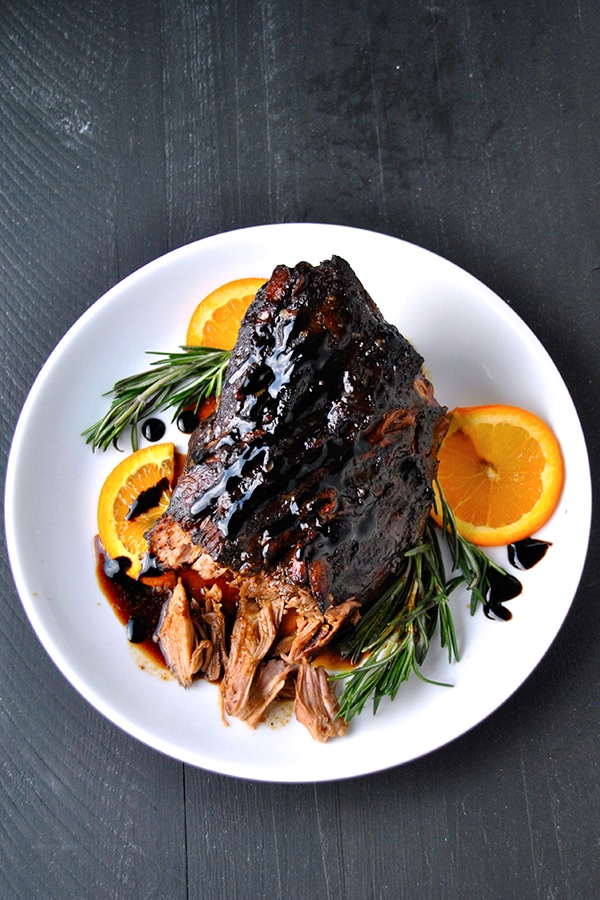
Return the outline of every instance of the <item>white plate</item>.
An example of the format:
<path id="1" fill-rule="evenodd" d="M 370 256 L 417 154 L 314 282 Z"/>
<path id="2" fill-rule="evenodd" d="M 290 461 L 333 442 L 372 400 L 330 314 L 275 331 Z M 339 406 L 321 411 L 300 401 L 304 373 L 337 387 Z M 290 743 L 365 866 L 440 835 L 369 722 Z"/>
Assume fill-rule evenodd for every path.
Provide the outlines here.
<path id="1" fill-rule="evenodd" d="M 13 573 L 24 607 L 41 642 L 66 677 L 93 706 L 128 733 L 174 758 L 217 772 L 266 781 L 307 782 L 344 778 L 376 771 L 414 759 L 459 736 L 490 714 L 518 688 L 546 652 L 567 614 L 582 571 L 589 534 L 591 507 L 590 473 L 582 431 L 571 398 L 555 366 L 532 332 L 496 295 L 463 270 L 429 252 L 389 236 L 332 225 L 288 224 L 256 227 L 210 237 L 167 254 L 128 277 L 95 303 L 67 333 L 44 366 L 25 404 L 15 434 L 7 473 L 6 528 Z M 101 593 L 95 577 L 92 546 L 98 491 L 117 458 L 116 451 L 93 454 L 79 434 L 107 409 L 101 394 L 119 378 L 147 367 L 146 350 L 171 350 L 184 342 L 187 321 L 198 300 L 224 281 L 243 276 L 268 277 L 276 264 L 318 263 L 334 254 L 346 257 L 383 312 L 422 353 L 439 401 L 449 406 L 501 402 L 527 407 L 547 421 L 559 436 L 566 464 L 566 482 L 559 506 L 540 536 L 554 543 L 543 562 L 523 575 L 524 593 L 510 603 L 513 621 L 501 623 L 468 614 L 466 594 L 455 596 L 453 606 L 462 656 L 461 663 L 450 666 L 442 650 L 431 649 L 425 674 L 454 684 L 453 689 L 428 685 L 414 678 L 374 717 L 369 710 L 352 722 L 347 736 L 320 746 L 296 722 L 253 730 L 238 721 L 222 724 L 216 687 L 200 681 L 186 692 L 175 683 L 142 671 L 116 617 Z M 495 555 L 507 564 L 504 549 Z"/>

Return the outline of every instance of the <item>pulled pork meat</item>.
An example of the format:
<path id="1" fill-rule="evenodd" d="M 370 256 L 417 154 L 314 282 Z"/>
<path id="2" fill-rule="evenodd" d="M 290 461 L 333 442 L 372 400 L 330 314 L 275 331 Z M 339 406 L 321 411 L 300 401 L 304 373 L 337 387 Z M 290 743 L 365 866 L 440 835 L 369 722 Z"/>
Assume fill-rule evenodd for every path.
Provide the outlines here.
<path id="1" fill-rule="evenodd" d="M 169 598 L 164 604 L 155 636 L 167 665 L 183 687 L 189 687 L 195 675 L 200 673 L 213 682 L 219 682 L 227 662 L 225 621 L 220 601 L 221 593 L 216 584 L 204 592 L 204 604 L 193 598 L 189 598 L 180 579 Z"/>
<path id="2" fill-rule="evenodd" d="M 335 257 L 319 265 L 278 266 L 246 312 L 225 376 L 218 408 L 191 436 L 186 464 L 167 510 L 148 535 L 150 551 L 162 568 L 193 572 L 201 585 L 188 592 L 180 581 L 164 608 L 156 635 L 168 665 L 182 685 L 189 686 L 196 675 L 220 682 L 224 712 L 256 727 L 275 698 L 293 694 L 297 718 L 319 742 L 344 733 L 332 682 L 318 659 L 381 593 L 405 552 L 419 541 L 431 507 L 439 444 L 447 427 L 447 418 L 421 368 L 423 360 L 396 328 L 386 322 L 346 261 Z"/>

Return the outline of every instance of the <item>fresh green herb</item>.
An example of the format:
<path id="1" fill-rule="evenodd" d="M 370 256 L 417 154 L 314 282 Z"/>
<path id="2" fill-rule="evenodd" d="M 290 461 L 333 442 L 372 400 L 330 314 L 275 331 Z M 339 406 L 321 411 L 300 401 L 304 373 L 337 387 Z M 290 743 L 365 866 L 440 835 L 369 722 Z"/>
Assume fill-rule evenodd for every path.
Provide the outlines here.
<path id="1" fill-rule="evenodd" d="M 338 715 L 348 722 L 363 710 L 368 700 L 372 698 L 374 713 L 385 695 L 394 700 L 400 686 L 413 673 L 423 680 L 432 683 L 420 670 L 429 649 L 431 640 L 439 624 L 441 646 L 447 649 L 449 662 L 460 660 L 449 600 L 451 593 L 463 582 L 471 594 L 471 612 L 472 616 L 480 603 L 484 605 L 490 589 L 489 570 L 493 568 L 504 574 L 503 569 L 491 561 L 479 548 L 458 534 L 454 518 L 438 485 L 443 519 L 442 533 L 449 546 L 455 575 L 447 579 L 436 528 L 431 521 L 427 522 L 422 543 L 406 553 L 393 583 L 369 609 L 359 622 L 351 637 L 339 647 L 342 657 L 350 660 L 354 667 L 348 671 L 339 672 L 331 677 L 345 681 L 340 699 Z"/>
<path id="2" fill-rule="evenodd" d="M 400 686 L 414 673 L 423 680 L 428 681 L 419 670 L 427 654 L 431 639 L 439 622 L 442 646 L 447 648 L 449 661 L 459 658 L 454 626 L 449 606 L 449 596 L 461 579 L 447 581 L 435 527 L 432 523 L 427 523 L 422 543 L 405 554 L 402 567 L 393 583 L 365 614 L 348 640 L 340 649 L 343 657 L 348 659 L 356 667 L 332 676 L 337 679 L 344 679 L 345 685 L 340 700 L 339 715 L 347 721 L 362 711 L 367 701 L 372 697 L 375 713 L 383 696 L 395 697 Z"/>
<path id="3" fill-rule="evenodd" d="M 461 572 L 466 588 L 470 591 L 471 597 L 470 607 L 471 615 L 475 614 L 479 605 L 485 606 L 490 587 L 490 580 L 489 575 L 491 568 L 503 575 L 507 574 L 503 568 L 494 562 L 477 546 L 463 537 L 458 532 L 454 516 L 444 497 L 440 484 L 436 482 L 437 489 L 440 497 L 442 514 L 442 531 L 448 544 L 451 553 L 453 569 Z"/>
<path id="4" fill-rule="evenodd" d="M 125 429 L 130 428 L 132 450 L 138 449 L 138 421 L 159 410 L 175 407 L 174 420 L 185 408 L 193 406 L 196 411 L 203 400 L 221 392 L 223 377 L 230 356 L 230 352 L 208 348 L 183 346 L 180 352 L 148 352 L 157 358 L 145 372 L 120 379 L 105 396 L 113 395 L 111 405 L 104 417 L 83 432 L 87 444 L 91 444 L 93 450 L 99 448 L 105 451 L 111 444 L 115 444 Z"/>

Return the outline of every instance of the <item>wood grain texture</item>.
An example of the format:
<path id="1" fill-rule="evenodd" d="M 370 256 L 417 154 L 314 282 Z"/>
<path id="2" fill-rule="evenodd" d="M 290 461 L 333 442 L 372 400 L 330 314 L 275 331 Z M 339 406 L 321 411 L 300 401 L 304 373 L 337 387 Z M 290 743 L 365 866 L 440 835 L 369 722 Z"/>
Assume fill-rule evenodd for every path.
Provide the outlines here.
<path id="1" fill-rule="evenodd" d="M 440 4 L 378 0 L 315 1 L 103 0 L 5 0 L 0 6 L 0 427 L 2 477 L 18 412 L 41 365 L 73 321 L 111 285 L 152 258 L 189 241 L 228 229 L 269 222 L 298 221 L 338 222 L 388 232 L 438 252 L 485 281 L 529 323 L 554 357 L 580 410 L 595 474 L 600 454 L 596 384 L 600 383 L 598 290 L 600 275 L 600 106 L 598 102 L 600 27 L 596 3 L 522 0 L 509 5 L 463 0 Z M 13 587 L 4 543 L 1 548 L 0 709 L 0 897 L 337 898 L 553 898 L 597 896 L 600 805 L 596 757 L 600 715 L 600 628 L 594 606 L 599 566 L 597 514 L 589 559 L 572 611 L 551 650 L 515 696 L 472 732 L 427 757 L 391 771 L 345 782 L 314 785 L 267 785 L 231 779 L 181 765 L 141 745 L 105 721 L 67 684 L 36 639 Z"/>
<path id="2" fill-rule="evenodd" d="M 68 327 L 96 298 L 122 276 L 165 250 L 163 149 L 161 140 L 142 141 L 141 128 L 131 115 L 132 105 L 153 113 L 161 106 L 160 90 L 151 90 L 145 103 L 138 77 L 145 57 L 120 39 L 131 30 L 125 7 L 5 3 L 0 13 L 3 176 L 0 180 L 2 284 L 2 452 L 4 462 L 19 409 L 40 366 Z M 185 896 L 186 877 L 182 766 L 141 747 L 91 710 L 58 673 L 33 635 L 14 592 L 3 547 L 2 594 L 0 734 L 3 810 L 0 832 L 0 895 L 8 897 L 56 897 Z M 160 89 L 163 72 L 154 71 Z"/>

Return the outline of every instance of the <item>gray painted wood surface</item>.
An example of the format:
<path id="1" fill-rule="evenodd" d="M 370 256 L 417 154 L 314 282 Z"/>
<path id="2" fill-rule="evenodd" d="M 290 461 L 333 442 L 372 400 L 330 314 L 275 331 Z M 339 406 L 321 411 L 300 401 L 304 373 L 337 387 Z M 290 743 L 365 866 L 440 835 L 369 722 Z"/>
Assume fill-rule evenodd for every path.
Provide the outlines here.
<path id="1" fill-rule="evenodd" d="M 115 282 L 169 249 L 216 232 L 267 222 L 325 221 L 373 228 L 423 245 L 467 269 L 501 295 L 534 329 L 559 366 L 580 412 L 595 473 L 598 469 L 600 222 L 600 16 L 597 2 L 474 2 L 264 0 L 259 2 L 4 0 L 0 5 L 0 402 L 2 477 L 17 416 L 40 366 L 75 319 Z M 597 612 L 598 561 L 596 516 L 587 567 L 566 624 L 537 670 L 504 706 L 463 738 L 412 764 L 352 781 L 314 785 L 255 784 L 200 771 L 166 758 L 122 733 L 86 704 L 55 668 L 28 623 L 14 588 L 2 535 L 0 670 L 0 897 L 123 897 L 534 898 L 595 897 L 599 892 L 600 796 L 598 765 L 600 627 Z"/>

